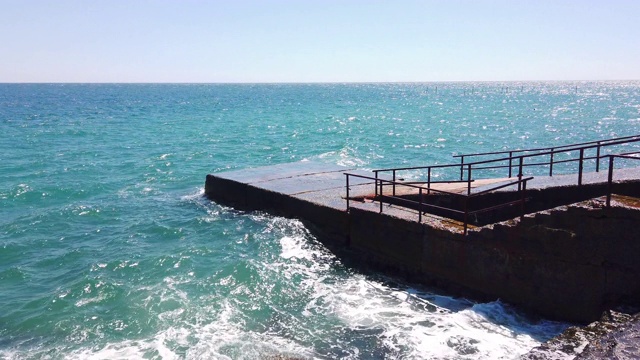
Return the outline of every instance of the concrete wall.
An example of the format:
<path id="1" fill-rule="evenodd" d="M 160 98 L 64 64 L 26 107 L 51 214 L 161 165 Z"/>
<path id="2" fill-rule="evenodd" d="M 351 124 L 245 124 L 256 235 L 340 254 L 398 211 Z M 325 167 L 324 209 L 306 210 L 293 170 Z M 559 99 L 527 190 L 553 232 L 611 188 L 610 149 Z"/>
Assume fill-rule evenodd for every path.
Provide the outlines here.
<path id="1" fill-rule="evenodd" d="M 364 209 L 352 208 L 350 213 L 223 178 L 208 175 L 204 193 L 213 200 L 244 210 L 260 210 L 283 216 L 302 219 L 321 232 L 319 239 L 329 245 L 338 245 L 349 250 L 351 255 L 383 271 L 404 276 L 413 281 L 436 286 L 455 293 L 482 299 L 500 299 L 527 308 L 547 317 L 580 322 L 589 322 L 597 319 L 603 310 L 618 304 L 640 304 L 640 239 L 636 227 L 640 222 L 640 211 L 636 208 L 618 206 L 607 210 L 596 202 L 590 201 L 570 206 L 563 206 L 527 216 L 521 221 L 513 220 L 483 227 L 472 231 L 465 238 L 460 232 L 418 223 L 413 219 L 404 219 Z"/>
<path id="2" fill-rule="evenodd" d="M 322 206 L 284 194 L 267 190 L 233 180 L 207 175 L 205 186 L 205 196 L 222 204 L 228 205 L 240 210 L 250 211 L 257 210 L 264 211 L 281 216 L 300 219 L 309 223 L 318 232 L 322 233 L 324 239 L 336 243 L 344 245 L 348 242 L 348 231 L 349 219 L 345 211 Z"/>
<path id="3" fill-rule="evenodd" d="M 553 318 L 587 323 L 598 318 L 603 310 L 618 304 L 640 304 L 640 237 L 635 229 L 640 222 L 640 210 L 633 208 L 616 207 L 608 210 L 583 204 L 583 206 L 566 206 L 525 217 L 522 221 L 510 221 L 472 231 L 466 236 L 399 218 L 383 219 L 384 215 L 352 208 L 350 233 L 351 247 L 366 255 L 371 263 L 407 276 L 412 280 L 434 285 L 459 293 L 484 298 L 499 298 Z"/>

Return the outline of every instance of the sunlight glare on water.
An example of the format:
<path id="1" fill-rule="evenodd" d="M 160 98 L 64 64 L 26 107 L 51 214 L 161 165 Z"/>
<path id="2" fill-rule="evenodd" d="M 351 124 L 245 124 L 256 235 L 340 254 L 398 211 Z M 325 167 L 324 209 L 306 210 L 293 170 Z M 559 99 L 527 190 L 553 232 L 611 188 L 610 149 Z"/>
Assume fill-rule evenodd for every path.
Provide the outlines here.
<path id="1" fill-rule="evenodd" d="M 0 359 L 71 359 L 139 358 L 170 359 L 258 359 L 276 355 L 324 359 L 511 359 L 561 332 L 568 324 L 535 318 L 501 301 L 481 303 L 354 269 L 330 252 L 300 221 L 256 212 L 240 212 L 203 198 L 203 183 L 207 173 L 308 160 L 367 169 L 454 162 L 453 154 L 546 146 L 633 135 L 640 120 L 640 82 L 588 82 L 566 83 L 524 82 L 514 83 L 196 85 L 120 85 L 44 84 L 0 85 L 0 301 Z"/>

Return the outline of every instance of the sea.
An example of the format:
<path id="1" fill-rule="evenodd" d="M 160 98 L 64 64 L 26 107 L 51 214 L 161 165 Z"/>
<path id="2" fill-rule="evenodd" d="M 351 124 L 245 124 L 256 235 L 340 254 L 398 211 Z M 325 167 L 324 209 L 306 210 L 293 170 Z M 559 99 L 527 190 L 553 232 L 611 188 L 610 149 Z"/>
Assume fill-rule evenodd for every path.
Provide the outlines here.
<path id="1" fill-rule="evenodd" d="M 0 359 L 514 359 L 573 325 L 536 316 L 500 300 L 478 302 L 350 266 L 332 253 L 300 220 L 237 210 L 209 200 L 202 195 L 206 174 L 299 161 L 313 161 L 362 169 L 456 163 L 455 154 L 552 146 L 638 134 L 640 127 L 640 81 L 580 82 L 503 82 L 315 84 L 0 84 Z"/>

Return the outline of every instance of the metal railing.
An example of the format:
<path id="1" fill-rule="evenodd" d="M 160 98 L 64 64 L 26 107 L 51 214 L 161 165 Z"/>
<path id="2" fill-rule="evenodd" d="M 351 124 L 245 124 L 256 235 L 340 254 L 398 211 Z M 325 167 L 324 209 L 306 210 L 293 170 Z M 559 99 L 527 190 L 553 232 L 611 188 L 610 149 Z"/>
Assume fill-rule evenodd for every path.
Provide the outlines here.
<path id="1" fill-rule="evenodd" d="M 613 183 L 614 163 L 615 158 L 626 159 L 640 160 L 640 157 L 634 155 L 640 154 L 640 152 L 633 152 L 631 153 L 620 154 L 614 155 L 608 155 L 609 160 L 608 177 L 607 185 L 606 204 L 606 208 L 610 208 L 611 204 L 611 200 Z"/>
<path id="2" fill-rule="evenodd" d="M 460 164 L 454 164 L 393 168 L 373 170 L 374 177 L 346 173 L 347 205 L 347 212 L 350 208 L 349 180 L 351 176 L 374 181 L 375 198 L 380 204 L 380 212 L 382 213 L 384 203 L 401 202 L 418 208 L 418 221 L 422 223 L 422 214 L 430 209 L 462 216 L 464 225 L 464 232 L 466 236 L 468 225 L 468 217 L 478 213 L 489 211 L 520 203 L 524 215 L 524 207 L 526 183 L 534 177 L 524 178 L 525 167 L 549 166 L 549 176 L 553 176 L 553 165 L 574 162 L 578 163 L 578 174 L 577 185 L 581 187 L 583 180 L 584 166 L 586 161 L 595 160 L 595 171 L 599 172 L 602 158 L 609 158 L 609 188 L 607 198 L 607 203 L 609 207 L 614 158 L 626 158 L 639 159 L 629 155 L 635 153 L 614 154 L 602 155 L 602 150 L 612 146 L 640 142 L 640 135 L 629 136 L 554 147 L 458 155 L 461 159 Z M 469 210 L 469 199 L 495 190 L 516 185 L 520 200 L 510 201 L 478 210 Z M 474 175 L 483 170 L 491 170 L 508 169 L 507 174 L 508 178 L 513 178 L 513 168 L 517 169 L 517 180 L 478 192 L 472 193 L 472 185 L 474 181 Z M 423 196 L 436 193 L 463 198 L 463 210 L 434 205 L 424 202 Z M 427 170 L 426 181 L 412 182 L 398 181 L 398 171 Z M 431 185 L 440 183 L 466 183 L 466 193 L 462 194 L 435 189 Z M 433 171 L 445 171 L 449 169 L 460 172 L 460 179 L 432 181 Z M 418 201 L 396 196 L 396 187 L 405 187 L 417 189 L 418 195 Z M 472 162 L 464 163 L 464 157 L 499 155 L 508 154 L 508 157 L 502 157 Z M 554 155 L 559 153 L 570 154 L 577 153 L 577 156 L 558 160 Z M 392 172 L 391 180 L 381 178 L 380 174 L 386 172 Z M 384 195 L 384 186 L 391 186 L 391 195 Z M 595 155 L 586 155 L 587 152 L 595 149 Z"/>
<path id="3" fill-rule="evenodd" d="M 594 145 L 597 149 L 597 153 L 596 158 L 600 159 L 600 147 L 604 146 L 620 144 L 619 142 L 622 141 L 622 143 L 633 142 L 640 140 L 640 135 L 633 135 L 631 136 L 619 137 L 615 138 L 578 143 L 573 144 L 550 147 L 515 150 L 509 150 L 493 152 L 488 152 L 467 154 L 455 155 L 454 158 L 461 158 L 461 164 L 464 164 L 464 158 L 483 156 L 508 154 L 508 158 L 513 158 L 513 154 L 535 152 L 548 152 L 552 153 L 550 171 L 549 177 L 553 175 L 553 153 L 570 151 L 575 148 Z M 596 162 L 596 172 L 599 172 L 599 162 Z"/>
<path id="4" fill-rule="evenodd" d="M 595 171 L 599 173 L 601 160 L 609 155 L 602 155 L 602 149 L 612 146 L 631 143 L 640 142 L 640 135 L 625 137 L 557 147 L 523 150 L 518 150 L 490 153 L 459 155 L 462 160 L 460 164 L 455 164 L 409 167 L 380 169 L 373 171 L 377 179 L 382 172 L 391 172 L 393 181 L 397 181 L 397 173 L 401 171 L 420 170 L 427 170 L 427 183 L 430 184 L 433 170 L 438 169 L 459 168 L 460 177 L 458 181 L 469 183 L 468 194 L 470 194 L 470 182 L 473 178 L 472 174 L 478 171 L 485 170 L 508 169 L 506 176 L 512 178 L 514 167 L 518 171 L 517 176 L 520 180 L 524 175 L 524 169 L 530 167 L 549 166 L 549 176 L 553 176 L 553 165 L 574 162 L 578 162 L 578 175 L 577 184 L 582 185 L 585 161 L 595 160 Z M 493 155 L 510 154 L 507 157 L 464 163 L 464 156 Z M 577 157 L 559 160 L 553 155 L 560 153 L 573 153 L 577 151 Z M 585 155 L 588 150 L 595 149 L 595 155 Z M 539 151 L 533 154 L 526 154 L 531 151 Z M 512 155 L 515 153 L 524 153 L 520 155 Z M 464 180 L 465 171 L 468 177 Z M 525 162 L 533 159 L 534 162 Z M 544 161 L 538 160 L 541 157 Z"/>
<path id="5" fill-rule="evenodd" d="M 469 184 L 467 193 L 463 194 L 430 188 L 431 183 L 427 184 L 427 188 L 413 184 L 383 179 L 377 177 L 371 177 L 357 174 L 345 173 L 346 179 L 346 207 L 348 212 L 351 208 L 350 203 L 350 177 L 355 177 L 374 181 L 375 191 L 375 198 L 379 203 L 379 212 L 382 213 L 384 203 L 392 204 L 392 200 L 400 201 L 413 206 L 409 208 L 417 208 L 418 212 L 418 222 L 422 224 L 422 215 L 430 209 L 447 212 L 463 217 L 463 233 L 466 237 L 470 217 L 480 213 L 486 212 L 503 208 L 517 204 L 520 204 L 520 217 L 524 216 L 525 212 L 526 190 L 527 181 L 531 180 L 533 177 L 526 178 L 499 185 L 479 192 L 471 193 Z M 469 210 L 469 203 L 472 198 L 486 194 L 493 191 L 515 185 L 518 185 L 517 200 L 504 202 L 499 204 L 484 208 L 473 210 Z M 424 201 L 425 190 L 427 195 L 433 192 L 458 197 L 463 199 L 463 210 L 431 204 Z M 396 186 L 406 187 L 418 190 L 418 201 L 413 200 L 402 197 L 397 197 L 395 192 Z M 384 184 L 391 185 L 393 188 L 392 196 L 384 195 Z"/>
<path id="6" fill-rule="evenodd" d="M 610 206 L 614 159 L 621 158 L 640 159 L 630 155 L 638 152 L 602 155 L 602 149 L 612 146 L 640 142 L 640 135 L 630 136 L 554 147 L 459 155 L 454 157 L 461 157 L 461 163 L 454 164 L 408 167 L 381 169 L 373 170 L 374 177 L 346 173 L 346 198 L 347 212 L 350 208 L 350 176 L 374 181 L 375 195 L 374 199 L 380 203 L 380 213 L 382 213 L 384 203 L 401 202 L 418 209 L 418 222 L 422 222 L 422 215 L 430 210 L 454 214 L 463 218 L 464 235 L 467 234 L 469 216 L 517 204 L 521 204 L 521 217 L 524 214 L 526 183 L 534 177 L 524 178 L 524 171 L 526 167 L 549 166 L 549 176 L 553 176 L 553 165 L 574 162 L 578 162 L 578 174 L 577 185 L 581 186 L 583 181 L 584 165 L 586 161 L 595 160 L 595 171 L 599 173 L 601 160 L 608 157 L 609 178 L 607 200 L 607 206 Z M 503 169 L 508 169 L 508 178 L 513 178 L 513 168 L 517 169 L 517 180 L 483 190 L 472 194 L 472 183 L 476 180 L 472 177 L 479 171 Z M 517 185 L 518 200 L 509 201 L 485 208 L 474 210 L 469 210 L 469 201 L 473 198 L 496 190 Z M 437 193 L 462 198 L 463 210 L 426 203 L 423 196 Z M 399 171 L 427 170 L 426 181 L 406 182 L 397 180 Z M 455 170 L 459 168 L 460 178 L 453 180 L 444 180 L 432 181 L 433 170 L 444 170 L 451 169 Z M 462 194 L 435 189 L 431 185 L 440 183 L 466 183 L 466 192 Z M 418 201 L 396 196 L 396 187 L 405 187 L 416 189 L 418 193 Z M 464 163 L 464 157 L 495 155 L 502 155 L 507 153 L 509 157 L 503 157 Z M 578 156 L 559 160 L 553 156 L 559 153 L 570 154 L 576 152 Z M 380 174 L 386 172 L 392 172 L 392 180 L 380 178 Z M 385 195 L 384 186 L 391 186 L 391 195 Z M 591 149 L 595 149 L 595 155 L 585 155 Z"/>

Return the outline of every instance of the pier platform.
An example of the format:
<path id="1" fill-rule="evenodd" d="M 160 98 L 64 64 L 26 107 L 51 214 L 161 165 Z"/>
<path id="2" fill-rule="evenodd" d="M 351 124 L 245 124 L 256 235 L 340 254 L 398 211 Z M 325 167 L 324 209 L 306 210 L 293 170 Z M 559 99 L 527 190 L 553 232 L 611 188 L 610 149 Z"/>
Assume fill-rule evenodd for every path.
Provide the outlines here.
<path id="1" fill-rule="evenodd" d="M 484 299 L 502 299 L 548 317 L 586 323 L 598 318 L 602 311 L 614 305 L 629 304 L 640 305 L 640 265 L 636 260 L 640 254 L 640 240 L 635 229 L 640 222 L 637 198 L 614 195 L 611 208 L 606 208 L 601 194 L 607 180 L 607 172 L 583 174 L 582 187 L 575 187 L 576 175 L 556 175 L 552 177 L 535 177 L 528 182 L 527 194 L 537 194 L 538 200 L 527 205 L 531 210 L 527 215 L 496 223 L 472 225 L 468 234 L 463 232 L 460 221 L 436 214 L 425 214 L 418 223 L 418 210 L 384 203 L 382 213 L 380 203 L 375 201 L 375 188 L 373 180 L 351 176 L 349 187 L 350 208 L 347 212 L 346 173 L 370 177 L 373 173 L 352 168 L 309 161 L 211 174 L 206 176 L 205 195 L 212 200 L 242 210 L 258 210 L 302 220 L 330 247 L 339 246 L 374 268 L 418 282 L 466 296 Z M 640 169 L 625 169 L 615 172 L 619 190 L 639 189 Z M 431 188 L 455 193 L 468 191 L 468 183 L 432 183 Z M 479 179 L 471 183 L 472 192 L 478 192 L 510 179 Z M 513 187 L 505 187 L 498 192 L 515 191 Z"/>

